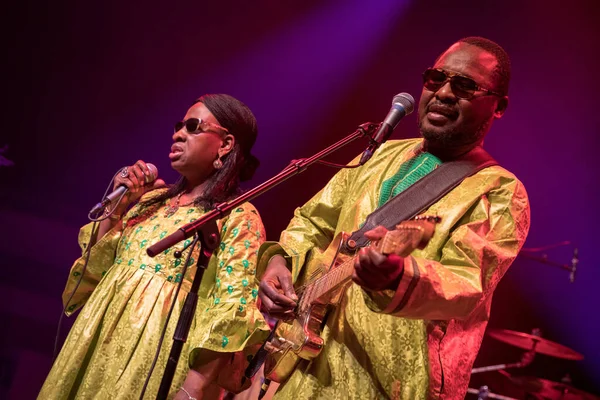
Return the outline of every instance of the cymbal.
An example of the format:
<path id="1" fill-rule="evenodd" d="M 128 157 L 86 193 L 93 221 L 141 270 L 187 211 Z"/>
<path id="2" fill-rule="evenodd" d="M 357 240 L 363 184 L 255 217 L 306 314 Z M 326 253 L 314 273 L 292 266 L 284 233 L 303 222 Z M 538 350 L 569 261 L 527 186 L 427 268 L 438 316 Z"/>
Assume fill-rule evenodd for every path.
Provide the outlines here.
<path id="1" fill-rule="evenodd" d="M 585 357 L 583 355 L 565 346 L 538 336 L 510 330 L 493 329 L 486 333 L 493 338 L 503 342 L 525 350 L 533 350 L 537 353 L 543 354 L 563 359 L 574 360 L 581 360 Z"/>
<path id="2" fill-rule="evenodd" d="M 576 400 L 600 400 L 600 398 L 564 383 L 556 382 L 540 378 L 528 376 L 514 376 L 509 374 L 504 371 L 500 371 L 506 376 L 516 385 L 520 387 L 527 392 L 533 394 L 538 395 L 545 399 Z"/>

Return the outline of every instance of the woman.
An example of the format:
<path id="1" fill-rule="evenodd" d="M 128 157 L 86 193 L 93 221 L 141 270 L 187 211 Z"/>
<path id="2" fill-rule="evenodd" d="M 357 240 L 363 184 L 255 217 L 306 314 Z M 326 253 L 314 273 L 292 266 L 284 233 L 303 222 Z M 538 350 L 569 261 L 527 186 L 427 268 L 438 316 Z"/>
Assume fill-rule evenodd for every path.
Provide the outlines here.
<path id="1" fill-rule="evenodd" d="M 256 121 L 252 113 L 244 104 L 229 95 L 204 95 L 194 103 L 181 122 L 176 124 L 170 156 L 172 167 L 182 175 L 169 189 L 159 189 L 165 183 L 158 179 L 151 185 L 152 173 L 142 160 L 122 170 L 115 180 L 115 188 L 123 183 L 129 190 L 110 218 L 102 221 L 92 243 L 89 261 L 81 284 L 67 306 L 67 315 L 84 305 L 39 395 L 40 399 L 138 399 L 154 358 L 169 307 L 175 301 L 176 307 L 170 320 L 161 352 L 144 397 L 155 399 L 158 390 L 181 307 L 195 273 L 198 248 L 185 250 L 181 258 L 174 258 L 175 250 L 183 250 L 191 241 L 182 242 L 153 258 L 146 255 L 146 248 L 218 204 L 239 195 L 239 182 L 250 178 L 259 162 L 250 152 L 257 135 Z M 255 304 L 257 289 L 254 279 L 257 251 L 265 236 L 261 220 L 253 205 L 246 203 L 218 222 L 222 241 L 211 258 L 201 286 L 195 317 L 175 374 L 169 397 L 183 400 L 221 397 L 224 388 L 234 393 L 243 389 L 242 372 L 247 359 L 268 328 Z M 85 256 L 73 265 L 63 297 L 66 304 L 82 272 Z M 80 230 L 79 241 L 83 251 L 92 234 L 90 224 Z M 189 251 L 193 251 L 188 270 L 182 277 L 183 264 Z M 176 287 L 183 280 L 178 298 L 174 298 Z M 126 211 L 138 199 L 138 204 Z"/>

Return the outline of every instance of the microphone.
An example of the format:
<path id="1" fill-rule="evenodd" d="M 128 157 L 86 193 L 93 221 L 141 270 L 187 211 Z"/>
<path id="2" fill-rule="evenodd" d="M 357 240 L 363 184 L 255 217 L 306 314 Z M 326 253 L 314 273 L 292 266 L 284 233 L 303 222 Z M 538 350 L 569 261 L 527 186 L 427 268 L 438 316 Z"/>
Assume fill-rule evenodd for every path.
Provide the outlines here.
<path id="1" fill-rule="evenodd" d="M 380 125 L 377 131 L 371 140 L 369 146 L 364 152 L 360 160 L 359 164 L 362 165 L 369 160 L 381 144 L 387 141 L 389 137 L 403 117 L 412 113 L 414 109 L 414 98 L 409 94 L 404 92 L 394 96 L 392 103 L 392 107 L 384 120 Z"/>
<path id="2" fill-rule="evenodd" d="M 575 248 L 573 253 L 573 257 L 571 261 L 570 279 L 570 283 L 574 283 L 577 267 L 579 261 L 578 256 L 578 248 Z"/>
<path id="3" fill-rule="evenodd" d="M 89 214 L 93 215 L 98 213 L 104 209 L 110 204 L 121 197 L 125 193 L 129 190 L 125 185 L 121 184 L 111 193 L 106 196 L 101 202 L 96 204 L 91 210 Z M 156 166 L 150 163 L 146 163 L 147 166 L 150 172 L 150 175 L 146 177 L 146 181 L 145 184 L 151 184 L 157 179 L 158 175 L 158 171 Z"/>

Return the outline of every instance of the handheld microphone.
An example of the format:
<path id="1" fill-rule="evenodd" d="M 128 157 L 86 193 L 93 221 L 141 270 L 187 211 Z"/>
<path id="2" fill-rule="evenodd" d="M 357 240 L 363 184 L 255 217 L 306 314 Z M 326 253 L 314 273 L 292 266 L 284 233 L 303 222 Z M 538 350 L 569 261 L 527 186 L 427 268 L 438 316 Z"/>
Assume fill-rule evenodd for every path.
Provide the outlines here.
<path id="1" fill-rule="evenodd" d="M 570 281 L 570 283 L 574 283 L 577 267 L 579 261 L 578 256 L 578 248 L 575 248 L 573 253 L 573 257 L 571 261 Z"/>
<path id="2" fill-rule="evenodd" d="M 90 216 L 98 213 L 126 193 L 129 189 L 124 185 L 122 184 L 109 194 L 100 202 L 95 205 L 90 212 Z M 150 163 L 146 163 L 147 166 L 151 174 L 145 178 L 147 178 L 146 184 L 151 184 L 157 179 L 158 175 L 158 171 L 156 166 Z"/>
<path id="3" fill-rule="evenodd" d="M 403 117 L 412 113 L 414 109 L 414 98 L 409 94 L 404 92 L 394 96 L 391 109 L 386 117 L 371 140 L 368 148 L 364 151 L 359 164 L 362 165 L 370 159 L 379 146 L 387 140 L 398 124 Z"/>

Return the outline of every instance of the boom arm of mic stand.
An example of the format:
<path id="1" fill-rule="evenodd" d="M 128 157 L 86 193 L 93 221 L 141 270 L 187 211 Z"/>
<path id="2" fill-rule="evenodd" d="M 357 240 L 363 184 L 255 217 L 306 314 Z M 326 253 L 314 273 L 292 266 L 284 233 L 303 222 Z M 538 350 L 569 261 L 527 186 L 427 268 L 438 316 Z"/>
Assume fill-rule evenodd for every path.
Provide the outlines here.
<path id="1" fill-rule="evenodd" d="M 378 125 L 373 123 L 366 123 L 359 126 L 357 130 L 348 136 L 309 158 L 299 160 L 289 165 L 278 174 L 256 187 L 248 191 L 231 201 L 219 204 L 212 210 L 196 220 L 184 226 L 177 231 L 151 246 L 147 250 L 147 254 L 151 257 L 153 257 L 183 240 L 192 236 L 202 226 L 210 221 L 214 221 L 227 215 L 235 208 L 241 204 L 254 198 L 268 191 L 277 185 L 293 176 L 302 172 L 309 166 L 358 138 L 372 135 Z"/>

